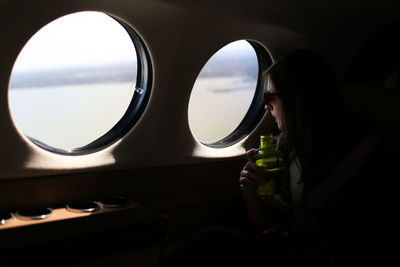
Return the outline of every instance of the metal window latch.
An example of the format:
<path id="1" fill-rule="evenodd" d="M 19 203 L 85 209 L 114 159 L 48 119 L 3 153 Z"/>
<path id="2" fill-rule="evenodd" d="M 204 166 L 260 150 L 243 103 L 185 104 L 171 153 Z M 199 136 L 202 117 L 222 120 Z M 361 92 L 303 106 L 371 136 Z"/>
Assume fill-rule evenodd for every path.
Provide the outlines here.
<path id="1" fill-rule="evenodd" d="M 144 89 L 142 88 L 136 87 L 135 90 L 138 94 L 142 95 L 144 93 Z"/>

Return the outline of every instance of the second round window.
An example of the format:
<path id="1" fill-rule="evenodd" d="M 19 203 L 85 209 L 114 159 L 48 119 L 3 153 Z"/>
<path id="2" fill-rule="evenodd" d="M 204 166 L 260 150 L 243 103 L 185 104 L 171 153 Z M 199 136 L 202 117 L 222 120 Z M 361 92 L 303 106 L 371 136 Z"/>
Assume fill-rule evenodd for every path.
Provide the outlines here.
<path id="1" fill-rule="evenodd" d="M 247 134 L 261 118 L 264 113 L 262 98 L 262 88 L 261 74 L 269 65 L 271 60 L 268 54 L 264 48 L 256 42 L 243 40 L 238 40 L 227 45 L 215 53 L 208 61 L 202 69 L 195 83 L 190 97 L 188 113 L 189 119 L 189 125 L 193 134 L 201 143 L 212 146 L 225 146 L 237 141 Z"/>

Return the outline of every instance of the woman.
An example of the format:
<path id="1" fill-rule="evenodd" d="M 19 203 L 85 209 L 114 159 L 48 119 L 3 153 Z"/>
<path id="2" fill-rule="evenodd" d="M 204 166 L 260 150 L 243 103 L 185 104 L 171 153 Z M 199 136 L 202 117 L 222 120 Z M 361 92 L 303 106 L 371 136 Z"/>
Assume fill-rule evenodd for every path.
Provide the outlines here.
<path id="1" fill-rule="evenodd" d="M 286 160 L 286 171 L 291 172 L 290 181 L 286 181 L 290 186 L 290 196 L 293 202 L 289 203 L 296 207 L 293 211 L 298 220 L 304 215 L 303 195 L 304 181 L 316 168 L 329 159 L 342 148 L 347 150 L 349 136 L 353 135 L 355 132 L 349 118 L 349 113 L 345 111 L 337 81 L 329 65 L 316 53 L 306 50 L 296 50 L 278 59 L 263 75 L 264 80 L 267 81 L 267 89 L 264 95 L 267 109 L 275 120 L 281 133 L 280 138 L 280 147 Z M 248 196 L 249 215 L 256 227 L 263 228 L 269 226 L 267 221 L 283 215 L 290 216 L 289 212 L 284 213 L 286 203 L 281 201 L 262 201 L 253 196 Z M 267 177 L 262 177 L 267 174 L 251 160 L 258 150 L 252 149 L 247 152 L 248 161 L 240 175 L 240 183 L 253 187 L 264 183 Z M 267 210 L 262 206 L 275 204 L 278 214 L 264 214 Z M 290 208 L 286 204 L 286 209 Z"/>
<path id="2" fill-rule="evenodd" d="M 249 219 L 260 234 L 256 237 L 243 235 L 224 228 L 211 228 L 196 234 L 183 246 L 172 254 L 170 260 L 171 266 L 203 266 L 208 259 L 201 255 L 212 255 L 219 264 L 244 264 L 248 266 L 263 264 L 322 266 L 339 265 L 350 258 L 359 263 L 359 252 L 366 252 L 360 226 L 368 216 L 364 206 L 369 201 L 363 201 L 370 188 L 363 183 L 373 179 L 375 170 L 370 162 L 376 162 L 375 153 L 379 143 L 378 139 L 366 134 L 358 128 L 345 108 L 334 73 L 324 59 L 316 53 L 308 50 L 296 50 L 281 57 L 262 75 L 267 84 L 265 95 L 266 108 L 274 118 L 281 132 L 278 143 L 285 160 L 284 176 L 286 188 L 282 199 L 260 199 L 254 193 L 246 195 Z M 241 172 L 239 182 L 253 189 L 246 192 L 256 192 L 255 188 L 265 182 L 267 173 L 253 162 L 253 156 L 257 153 L 257 149 L 250 149 L 246 154 L 248 161 Z"/>
<path id="3" fill-rule="evenodd" d="M 385 165 L 378 152 L 381 147 L 380 138 L 365 131 L 351 116 L 344 104 L 335 75 L 323 58 L 313 51 L 297 50 L 285 55 L 274 63 L 264 74 L 264 79 L 269 82 L 265 96 L 266 108 L 274 118 L 281 132 L 279 146 L 284 154 L 286 175 L 286 196 L 280 200 L 269 200 L 261 199 L 254 195 L 247 196 L 249 219 L 259 231 L 279 227 L 290 232 L 290 248 L 296 263 L 311 265 L 338 264 L 352 260 L 359 262 L 364 255 L 373 245 L 365 238 L 366 222 L 370 221 L 368 207 L 373 207 L 369 201 L 375 180 L 379 175 L 379 168 Z M 253 187 L 265 183 L 267 173 L 253 162 L 252 158 L 257 152 L 254 148 L 247 152 L 248 161 L 240 175 L 240 183 Z"/>

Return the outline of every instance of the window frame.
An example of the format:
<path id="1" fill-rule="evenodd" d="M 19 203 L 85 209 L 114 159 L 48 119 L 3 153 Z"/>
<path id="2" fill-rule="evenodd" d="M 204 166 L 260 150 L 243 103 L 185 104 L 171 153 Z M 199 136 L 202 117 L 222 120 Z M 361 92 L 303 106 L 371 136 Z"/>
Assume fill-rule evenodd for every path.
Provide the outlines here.
<path id="1" fill-rule="evenodd" d="M 124 28 L 130 37 L 135 48 L 137 59 L 137 70 L 135 90 L 130 103 L 124 114 L 113 127 L 100 137 L 88 144 L 81 147 L 70 149 L 62 149 L 53 147 L 25 134 L 26 137 L 36 145 L 48 151 L 59 154 L 72 156 L 89 154 L 100 151 L 121 139 L 133 128 L 143 114 L 149 100 L 152 84 L 153 75 L 151 60 L 145 44 L 143 40 L 133 28 L 125 22 L 109 14 L 102 12 L 106 15 L 112 18 Z"/>
<path id="2" fill-rule="evenodd" d="M 256 41 L 244 39 L 246 41 L 252 46 L 256 54 L 258 62 L 258 75 L 256 87 L 253 99 L 247 112 L 240 123 L 235 129 L 234 131 L 224 138 L 218 141 L 211 143 L 201 143 L 207 146 L 213 148 L 225 148 L 237 143 L 243 139 L 247 136 L 254 130 L 261 120 L 266 112 L 265 107 L 264 109 L 265 104 L 263 96 L 263 93 L 265 85 L 262 76 L 263 72 L 267 70 L 272 64 L 272 58 L 266 48 Z"/>

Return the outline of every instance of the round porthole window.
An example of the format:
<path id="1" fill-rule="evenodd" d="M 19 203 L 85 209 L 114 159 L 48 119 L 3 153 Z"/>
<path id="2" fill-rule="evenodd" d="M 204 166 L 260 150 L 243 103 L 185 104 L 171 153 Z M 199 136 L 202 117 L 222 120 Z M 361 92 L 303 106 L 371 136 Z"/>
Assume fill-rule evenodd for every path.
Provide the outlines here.
<path id="1" fill-rule="evenodd" d="M 37 145 L 50 151 L 67 154 L 76 154 L 89 153 L 106 147 L 126 134 L 137 121 L 143 112 L 150 93 L 151 69 L 149 58 L 143 43 L 135 31 L 127 24 L 106 14 L 99 12 L 85 11 L 64 16 L 53 21 L 42 28 L 27 42 L 16 59 L 10 78 L 8 95 L 10 111 L 15 124 L 24 135 Z"/>
<path id="2" fill-rule="evenodd" d="M 215 53 L 208 61 L 202 69 L 195 83 L 191 93 L 188 112 L 190 129 L 195 137 L 203 144 L 214 147 L 221 147 L 228 146 L 238 141 L 250 133 L 256 126 L 261 119 L 265 112 L 262 94 L 263 89 L 261 75 L 264 70 L 271 64 L 271 59 L 267 51 L 259 44 L 253 41 L 240 40 L 230 43 Z"/>

